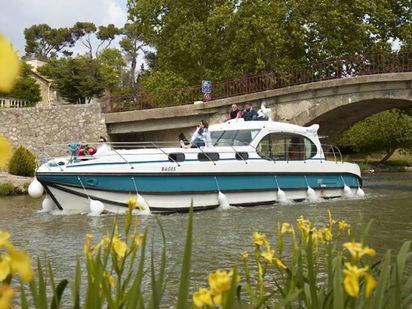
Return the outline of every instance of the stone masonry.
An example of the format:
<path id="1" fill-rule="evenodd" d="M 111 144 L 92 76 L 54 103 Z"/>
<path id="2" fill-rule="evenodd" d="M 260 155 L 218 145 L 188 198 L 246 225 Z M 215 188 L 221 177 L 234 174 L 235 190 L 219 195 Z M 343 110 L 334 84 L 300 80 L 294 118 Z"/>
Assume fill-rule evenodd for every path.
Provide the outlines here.
<path id="1" fill-rule="evenodd" d="M 39 159 L 44 153 L 50 156 L 63 155 L 68 155 L 67 143 L 84 141 L 91 142 L 96 142 L 100 135 L 107 136 L 106 127 L 101 113 L 99 104 L 94 103 L 83 105 L 74 105 L 54 106 L 11 109 L 9 108 L 0 108 L 0 134 L 7 138 L 15 149 L 21 145 L 32 151 Z"/>

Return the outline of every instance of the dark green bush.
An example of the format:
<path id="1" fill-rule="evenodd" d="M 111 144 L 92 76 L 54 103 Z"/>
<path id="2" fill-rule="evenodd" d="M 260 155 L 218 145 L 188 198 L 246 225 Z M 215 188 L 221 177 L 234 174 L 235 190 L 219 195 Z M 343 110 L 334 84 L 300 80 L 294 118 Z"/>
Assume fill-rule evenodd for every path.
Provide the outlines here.
<path id="1" fill-rule="evenodd" d="M 5 183 L 0 185 L 0 196 L 5 196 L 10 195 L 14 193 L 14 188 L 13 184 L 9 183 Z"/>
<path id="2" fill-rule="evenodd" d="M 35 167 L 36 167 L 34 154 L 27 149 L 20 145 L 15 152 L 10 160 L 8 169 L 10 174 L 22 176 L 34 176 Z"/>

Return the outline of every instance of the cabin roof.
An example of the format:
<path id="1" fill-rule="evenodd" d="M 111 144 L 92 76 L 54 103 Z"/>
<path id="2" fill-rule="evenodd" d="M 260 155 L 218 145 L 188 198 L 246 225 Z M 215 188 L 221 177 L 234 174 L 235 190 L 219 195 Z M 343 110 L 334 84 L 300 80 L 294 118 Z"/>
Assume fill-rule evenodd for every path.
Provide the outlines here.
<path id="1" fill-rule="evenodd" d="M 245 121 L 242 119 L 236 119 L 222 123 L 209 126 L 210 131 L 232 130 L 251 129 L 260 129 L 264 128 L 279 131 L 301 132 L 304 133 L 311 131 L 317 131 L 319 127 L 317 124 L 310 127 L 304 127 L 293 124 L 281 122 L 273 121 Z"/>

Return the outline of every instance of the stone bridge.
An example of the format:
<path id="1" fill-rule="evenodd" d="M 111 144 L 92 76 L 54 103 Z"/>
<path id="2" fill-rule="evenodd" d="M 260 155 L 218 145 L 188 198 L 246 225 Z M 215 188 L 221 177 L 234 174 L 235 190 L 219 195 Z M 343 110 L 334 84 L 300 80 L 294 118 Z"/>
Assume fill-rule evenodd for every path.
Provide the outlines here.
<path id="1" fill-rule="evenodd" d="M 328 137 L 325 142 L 331 142 L 342 132 L 351 125 L 371 115 L 388 109 L 412 106 L 412 72 L 402 72 L 350 77 L 304 84 L 254 93 L 194 104 L 164 108 L 105 114 L 107 129 L 112 141 L 142 141 L 153 140 L 157 141 L 176 140 L 179 133 L 184 132 L 188 137 L 202 118 L 212 124 L 222 122 L 227 116 L 230 107 L 234 102 L 241 108 L 249 101 L 257 110 L 262 102 L 266 102 L 268 107 L 272 109 L 272 120 L 282 121 L 307 126 L 317 122 L 320 126 L 319 134 Z"/>

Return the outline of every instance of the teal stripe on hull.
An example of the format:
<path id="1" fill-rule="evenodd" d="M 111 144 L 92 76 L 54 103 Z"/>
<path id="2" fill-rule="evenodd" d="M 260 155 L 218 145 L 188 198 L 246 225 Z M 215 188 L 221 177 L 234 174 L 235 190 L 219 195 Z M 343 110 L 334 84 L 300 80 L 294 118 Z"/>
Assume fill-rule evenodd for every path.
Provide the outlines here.
<path id="1" fill-rule="evenodd" d="M 146 176 L 138 175 L 134 176 L 122 175 L 84 175 L 79 176 L 83 185 L 87 188 L 114 191 L 134 192 L 136 183 L 137 190 L 141 192 L 169 192 L 173 193 L 188 192 L 217 191 L 217 183 L 221 191 L 240 191 L 272 189 L 277 187 L 274 175 L 172 175 Z M 356 186 L 360 185 L 360 181 L 356 175 L 348 174 L 323 174 L 295 175 L 277 175 L 276 178 L 281 189 L 292 189 L 307 188 L 308 185 L 313 188 L 332 188 L 343 187 L 345 184 L 349 186 Z M 78 176 L 74 175 L 48 175 L 37 174 L 38 181 L 48 183 L 52 183 L 81 186 Z"/>

